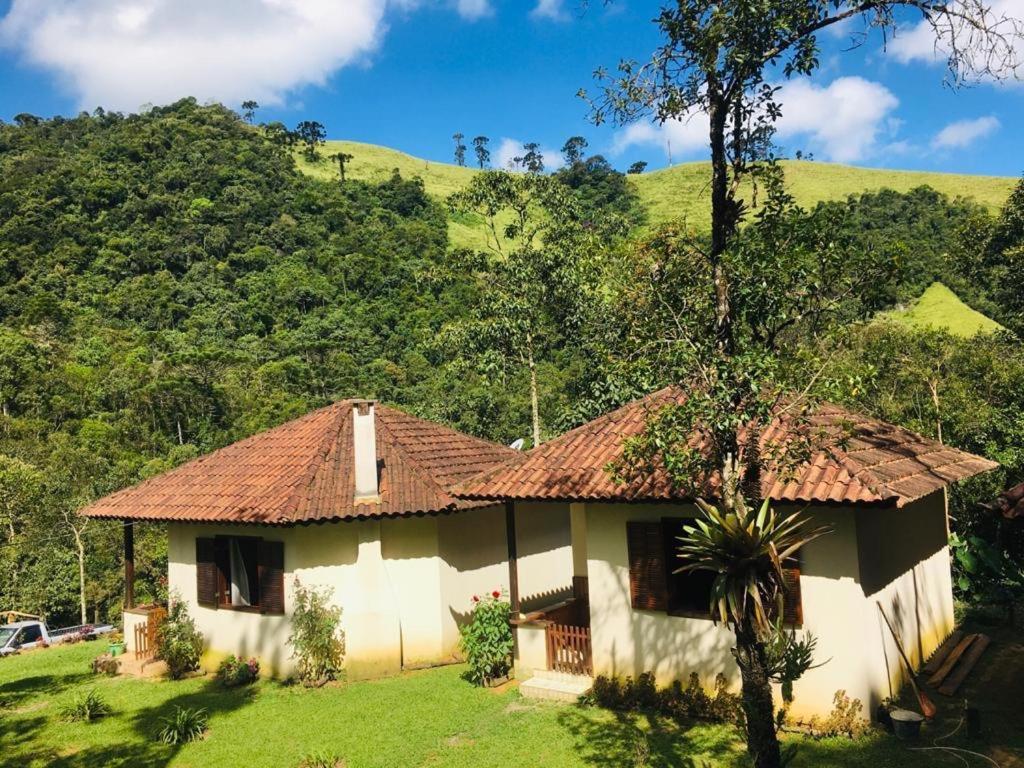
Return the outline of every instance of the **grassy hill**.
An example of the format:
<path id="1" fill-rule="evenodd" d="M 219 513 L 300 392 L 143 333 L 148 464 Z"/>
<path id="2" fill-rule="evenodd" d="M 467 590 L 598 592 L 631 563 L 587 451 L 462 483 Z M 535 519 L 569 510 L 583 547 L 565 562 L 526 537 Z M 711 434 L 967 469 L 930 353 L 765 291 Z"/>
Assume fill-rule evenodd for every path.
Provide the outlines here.
<path id="1" fill-rule="evenodd" d="M 1012 178 L 865 168 L 809 161 L 784 161 L 787 182 L 798 202 L 808 207 L 821 200 L 843 199 L 851 194 L 888 188 L 903 192 L 926 184 L 951 197 L 971 197 L 994 211 L 1004 203 L 1016 181 Z M 629 177 L 648 213 L 649 224 L 656 225 L 683 215 L 697 227 L 706 226 L 709 218 L 709 163 L 694 162 Z M 386 178 L 396 168 L 405 176 L 422 178 L 428 193 L 442 199 L 466 184 L 476 171 L 471 168 L 427 161 L 382 146 L 348 141 L 328 141 L 323 155 L 344 151 L 354 156 L 347 170 L 352 178 L 375 180 Z M 485 243 L 483 222 L 472 217 L 452 217 L 448 225 L 452 243 L 457 246 L 478 247 Z M 303 171 L 322 178 L 337 178 L 337 167 L 329 161 L 311 164 L 300 158 L 298 162 Z"/>
<path id="2" fill-rule="evenodd" d="M 930 328 L 945 330 L 954 335 L 965 337 L 970 337 L 982 333 L 990 333 L 1003 329 L 1000 324 L 965 304 L 952 290 L 940 283 L 933 283 L 910 308 L 885 313 L 885 316 L 912 327 L 921 329 Z"/>

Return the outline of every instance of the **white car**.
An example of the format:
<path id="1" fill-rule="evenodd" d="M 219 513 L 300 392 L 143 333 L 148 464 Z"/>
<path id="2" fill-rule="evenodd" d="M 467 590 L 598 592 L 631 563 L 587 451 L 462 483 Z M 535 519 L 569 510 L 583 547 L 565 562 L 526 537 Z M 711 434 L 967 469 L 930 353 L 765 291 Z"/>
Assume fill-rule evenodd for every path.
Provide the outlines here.
<path id="1" fill-rule="evenodd" d="M 65 642 L 72 638 L 94 638 L 112 631 L 113 625 L 78 625 L 50 631 L 44 622 L 36 620 L 26 620 L 0 626 L 0 656 L 7 655 L 23 650 Z"/>

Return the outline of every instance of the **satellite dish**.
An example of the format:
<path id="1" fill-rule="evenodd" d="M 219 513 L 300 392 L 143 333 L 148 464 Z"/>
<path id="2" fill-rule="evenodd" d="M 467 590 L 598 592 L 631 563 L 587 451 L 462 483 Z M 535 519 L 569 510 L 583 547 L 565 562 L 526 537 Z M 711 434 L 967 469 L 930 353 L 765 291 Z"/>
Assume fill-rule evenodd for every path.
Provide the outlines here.
<path id="1" fill-rule="evenodd" d="M 509 446 L 511 449 L 519 451 L 522 450 L 525 444 L 525 438 L 519 438 L 512 442 Z"/>

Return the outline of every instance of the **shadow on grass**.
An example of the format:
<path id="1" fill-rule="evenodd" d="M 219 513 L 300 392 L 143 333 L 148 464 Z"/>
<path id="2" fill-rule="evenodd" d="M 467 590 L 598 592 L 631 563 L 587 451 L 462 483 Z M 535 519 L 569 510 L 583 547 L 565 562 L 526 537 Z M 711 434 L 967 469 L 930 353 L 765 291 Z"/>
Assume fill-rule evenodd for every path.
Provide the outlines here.
<path id="1" fill-rule="evenodd" d="M 0 713 L 4 710 L 16 709 L 26 703 L 30 699 L 37 696 L 52 696 L 60 693 L 66 689 L 80 684 L 93 678 L 93 673 L 86 671 L 62 675 L 38 675 L 12 680 L 0 686 Z"/>
<path id="2" fill-rule="evenodd" d="M 216 733 L 218 717 L 236 711 L 252 702 L 257 694 L 255 687 L 226 689 L 211 680 L 197 690 L 175 696 L 157 705 L 125 713 L 113 713 L 106 722 L 121 720 L 126 726 L 117 742 L 87 747 L 70 754 L 56 754 L 51 746 L 46 748 L 46 754 L 31 753 L 18 758 L 21 765 L 35 762 L 56 768 L 96 768 L 101 765 L 107 768 L 155 768 L 168 765 L 178 753 L 189 748 L 188 744 L 169 745 L 159 741 L 159 733 L 163 726 L 162 720 L 171 716 L 176 708 L 205 709 L 210 719 L 210 733 Z M 162 681 L 154 685 L 174 686 L 178 684 L 171 681 Z M 89 724 L 81 724 L 83 728 L 97 727 Z"/>
<path id="3" fill-rule="evenodd" d="M 635 765 L 670 768 L 702 768 L 706 766 L 744 766 L 742 747 L 738 743 L 733 726 L 695 723 L 681 724 L 653 714 L 634 714 L 576 707 L 561 711 L 558 717 L 559 724 L 573 737 L 579 758 L 587 765 L 605 768 L 630 768 Z"/>

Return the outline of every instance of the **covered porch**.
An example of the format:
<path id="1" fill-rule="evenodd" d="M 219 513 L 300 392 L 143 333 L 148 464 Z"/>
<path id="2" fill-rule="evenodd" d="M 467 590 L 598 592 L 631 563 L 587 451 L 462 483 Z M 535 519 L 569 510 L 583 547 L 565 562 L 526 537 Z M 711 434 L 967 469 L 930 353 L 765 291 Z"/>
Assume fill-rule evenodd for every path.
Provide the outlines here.
<path id="1" fill-rule="evenodd" d="M 511 612 L 515 644 L 515 675 L 519 680 L 547 679 L 564 681 L 568 678 L 580 678 L 588 687 L 593 671 L 589 593 L 586 544 L 586 518 L 583 504 L 569 504 L 569 512 L 572 573 L 567 575 L 570 588 L 550 596 L 521 596 L 520 586 L 521 567 L 525 566 L 517 550 L 516 502 L 505 503 Z"/>

